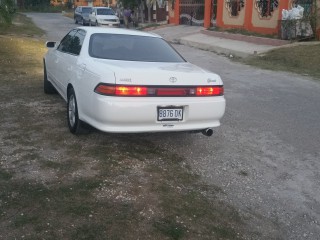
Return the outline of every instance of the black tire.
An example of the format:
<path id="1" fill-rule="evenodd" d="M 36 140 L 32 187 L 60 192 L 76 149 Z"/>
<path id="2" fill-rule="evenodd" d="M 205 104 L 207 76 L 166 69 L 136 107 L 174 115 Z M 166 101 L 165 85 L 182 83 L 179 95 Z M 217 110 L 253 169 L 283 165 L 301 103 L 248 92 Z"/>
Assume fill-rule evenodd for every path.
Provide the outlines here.
<path id="1" fill-rule="evenodd" d="M 82 19 L 82 25 L 85 26 L 86 26 L 84 19 Z"/>
<path id="2" fill-rule="evenodd" d="M 56 93 L 56 90 L 51 83 L 52 82 L 49 82 L 47 78 L 47 74 L 45 62 L 44 61 L 43 67 L 44 65 L 44 93 L 48 94 L 52 94 Z"/>
<path id="3" fill-rule="evenodd" d="M 73 88 L 71 88 L 68 92 L 67 114 L 67 116 L 68 125 L 70 132 L 74 134 L 78 134 L 82 132 L 82 121 L 79 119 L 77 102 L 75 93 Z"/>
<path id="4" fill-rule="evenodd" d="M 77 18 L 73 19 L 75 20 L 75 24 L 78 24 L 78 22 Z"/>
<path id="5" fill-rule="evenodd" d="M 95 26 L 99 26 L 98 22 L 96 20 L 95 25 Z"/>

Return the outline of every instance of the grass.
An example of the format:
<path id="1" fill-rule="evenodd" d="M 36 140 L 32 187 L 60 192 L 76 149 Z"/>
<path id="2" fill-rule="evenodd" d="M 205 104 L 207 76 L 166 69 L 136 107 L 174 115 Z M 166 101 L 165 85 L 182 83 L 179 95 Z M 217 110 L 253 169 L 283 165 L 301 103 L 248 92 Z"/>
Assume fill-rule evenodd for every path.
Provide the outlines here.
<path id="1" fill-rule="evenodd" d="M 276 35 L 266 34 L 262 34 L 254 32 L 251 32 L 244 29 L 239 28 L 229 29 L 221 28 L 217 27 L 214 27 L 207 29 L 211 31 L 226 32 L 236 34 L 238 34 L 250 36 L 262 37 L 269 38 L 278 38 L 278 36 Z"/>
<path id="2" fill-rule="evenodd" d="M 16 13 L 14 17 L 12 25 L 7 25 L 3 23 L 0 23 L 0 35 L 3 34 L 7 34 L 5 35 L 11 34 L 15 35 L 17 34 L 25 36 L 36 36 L 34 37 L 42 36 L 45 32 L 34 25 L 31 19 L 22 14 L 18 13 Z"/>
<path id="3" fill-rule="evenodd" d="M 106 134 L 96 131 L 75 137 L 67 131 L 65 102 L 57 95 L 44 95 L 42 85 L 43 77 L 42 58 L 45 53 L 44 42 L 31 38 L 27 38 L 23 29 L 18 32 L 8 28 L 9 35 L 0 35 L 0 109 L 1 114 L 0 137 L 1 142 L 0 157 L 0 238 L 11 239 L 156 239 L 241 239 L 242 233 L 251 231 L 246 229 L 236 209 L 226 203 L 220 202 L 216 196 L 223 193 L 219 187 L 204 184 L 199 177 L 191 172 L 184 158 L 158 146 L 143 135 L 135 134 L 120 135 L 114 134 Z"/>
<path id="4" fill-rule="evenodd" d="M 243 63 L 261 68 L 279 71 L 285 71 L 292 72 L 313 77 L 320 80 L 320 43 L 316 44 L 296 45 L 295 46 L 276 49 L 268 52 L 262 55 L 253 56 L 245 59 L 240 59 Z"/>
<path id="5" fill-rule="evenodd" d="M 74 12 L 72 11 L 67 11 L 63 13 L 63 15 L 72 19 L 74 19 Z"/>

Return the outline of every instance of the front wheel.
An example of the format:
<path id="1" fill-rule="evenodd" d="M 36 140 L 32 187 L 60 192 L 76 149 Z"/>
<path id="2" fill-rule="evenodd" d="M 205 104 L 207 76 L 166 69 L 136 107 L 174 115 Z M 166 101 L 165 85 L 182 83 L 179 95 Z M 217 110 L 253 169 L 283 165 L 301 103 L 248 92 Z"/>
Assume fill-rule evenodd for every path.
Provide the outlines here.
<path id="1" fill-rule="evenodd" d="M 76 97 L 74 90 L 75 89 L 70 89 L 69 92 L 68 96 L 67 111 L 67 115 L 68 125 L 70 132 L 74 134 L 78 134 L 81 132 L 82 128 L 81 124 L 82 124 L 80 119 L 79 119 L 77 102 Z"/>

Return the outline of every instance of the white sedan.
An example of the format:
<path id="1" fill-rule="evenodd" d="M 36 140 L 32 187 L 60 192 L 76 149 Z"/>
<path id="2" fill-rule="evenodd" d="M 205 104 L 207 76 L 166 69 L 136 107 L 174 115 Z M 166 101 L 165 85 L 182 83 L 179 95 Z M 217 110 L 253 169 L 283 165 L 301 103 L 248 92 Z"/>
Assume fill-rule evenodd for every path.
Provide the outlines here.
<path id="1" fill-rule="evenodd" d="M 188 62 L 170 45 L 158 35 L 128 29 L 79 27 L 72 30 L 59 42 L 47 42 L 48 51 L 44 58 L 44 93 L 51 93 L 58 92 L 67 103 L 67 110 L 68 125 L 71 132 L 75 134 L 80 133 L 84 122 L 104 132 L 125 133 L 182 131 L 198 131 L 208 136 L 213 134 L 212 128 L 218 127 L 225 111 L 225 103 L 223 83 L 218 75 L 196 66 Z"/>

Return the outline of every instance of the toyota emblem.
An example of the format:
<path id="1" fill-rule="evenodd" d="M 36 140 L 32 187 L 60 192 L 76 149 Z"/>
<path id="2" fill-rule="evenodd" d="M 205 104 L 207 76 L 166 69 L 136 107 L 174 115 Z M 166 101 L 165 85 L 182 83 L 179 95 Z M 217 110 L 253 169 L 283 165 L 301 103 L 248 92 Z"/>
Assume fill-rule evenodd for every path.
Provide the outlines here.
<path id="1" fill-rule="evenodd" d="M 173 83 L 177 82 L 177 78 L 175 77 L 170 77 L 169 80 L 172 84 Z"/>

